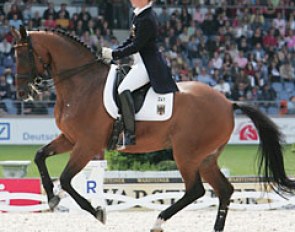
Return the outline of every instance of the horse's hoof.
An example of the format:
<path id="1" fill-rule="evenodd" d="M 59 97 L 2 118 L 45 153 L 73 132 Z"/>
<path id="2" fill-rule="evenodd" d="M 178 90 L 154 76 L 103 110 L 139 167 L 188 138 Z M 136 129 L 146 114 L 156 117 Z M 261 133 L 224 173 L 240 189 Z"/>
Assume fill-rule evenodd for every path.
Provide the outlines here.
<path id="1" fill-rule="evenodd" d="M 96 208 L 96 219 L 100 221 L 101 223 L 105 224 L 106 222 L 106 209 L 99 206 Z"/>
<path id="2" fill-rule="evenodd" d="M 213 232 L 223 232 L 225 230 L 223 229 L 214 229 Z"/>
<path id="3" fill-rule="evenodd" d="M 150 232 L 163 232 L 165 230 L 161 229 L 151 229 Z"/>
<path id="4" fill-rule="evenodd" d="M 60 197 L 59 196 L 55 196 L 49 200 L 48 203 L 50 210 L 52 210 L 58 205 L 60 201 Z"/>

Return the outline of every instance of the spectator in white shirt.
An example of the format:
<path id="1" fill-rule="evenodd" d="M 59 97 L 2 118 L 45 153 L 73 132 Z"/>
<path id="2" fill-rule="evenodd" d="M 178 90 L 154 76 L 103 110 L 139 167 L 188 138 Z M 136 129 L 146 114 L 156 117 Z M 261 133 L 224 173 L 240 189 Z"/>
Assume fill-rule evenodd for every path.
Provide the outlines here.
<path id="1" fill-rule="evenodd" d="M 2 41 L 0 43 L 0 53 L 6 54 L 10 54 L 11 52 L 12 47 L 11 43 L 9 43 L 5 37 L 4 37 Z"/>
<path id="2" fill-rule="evenodd" d="M 218 91 L 225 95 L 226 97 L 230 97 L 231 93 L 230 83 L 229 85 L 228 81 L 227 83 L 222 77 L 218 82 L 213 88 Z"/>
<path id="3" fill-rule="evenodd" d="M 218 70 L 222 68 L 223 62 L 222 58 L 220 56 L 219 52 L 215 51 L 217 52 L 214 52 L 214 54 L 213 58 L 212 58 L 210 63 L 211 63 L 212 68 L 217 69 L 218 69 Z"/>

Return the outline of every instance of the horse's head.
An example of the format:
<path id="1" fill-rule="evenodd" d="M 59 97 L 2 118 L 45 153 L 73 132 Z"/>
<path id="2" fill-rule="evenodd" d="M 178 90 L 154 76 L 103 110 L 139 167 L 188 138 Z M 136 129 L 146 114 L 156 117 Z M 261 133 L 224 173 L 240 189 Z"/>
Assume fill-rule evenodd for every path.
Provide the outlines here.
<path id="1" fill-rule="evenodd" d="M 37 54 L 33 47 L 31 38 L 28 34 L 25 28 L 21 26 L 19 31 L 13 28 L 11 30 L 12 34 L 15 39 L 15 46 L 16 68 L 16 83 L 17 97 L 23 99 L 27 99 L 37 92 L 36 86 L 42 79 L 41 73 L 44 73 L 47 64 L 43 62 L 41 56 Z M 39 62 L 35 64 L 36 56 L 39 60 Z"/>

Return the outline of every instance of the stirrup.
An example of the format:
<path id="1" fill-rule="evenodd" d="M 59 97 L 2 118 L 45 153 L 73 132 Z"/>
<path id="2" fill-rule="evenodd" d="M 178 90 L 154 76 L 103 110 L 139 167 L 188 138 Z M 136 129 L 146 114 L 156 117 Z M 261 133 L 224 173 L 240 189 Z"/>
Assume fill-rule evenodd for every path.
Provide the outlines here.
<path id="1" fill-rule="evenodd" d="M 120 138 L 117 145 L 117 150 L 122 150 L 126 148 L 128 146 L 137 144 L 136 143 L 136 138 L 134 134 L 131 134 L 127 132 L 122 134 L 124 135 L 121 137 Z"/>

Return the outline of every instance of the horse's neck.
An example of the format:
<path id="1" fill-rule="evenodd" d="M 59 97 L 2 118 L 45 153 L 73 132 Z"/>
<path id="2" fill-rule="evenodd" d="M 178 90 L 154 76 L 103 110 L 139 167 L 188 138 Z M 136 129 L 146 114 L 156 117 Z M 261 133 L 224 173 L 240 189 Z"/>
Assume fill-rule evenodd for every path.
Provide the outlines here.
<path id="1" fill-rule="evenodd" d="M 76 67 L 78 67 L 91 61 L 95 60 L 95 56 L 91 53 L 89 49 L 85 48 L 82 44 L 82 42 L 78 42 L 69 36 L 64 35 L 54 32 L 38 32 L 34 31 L 29 33 L 32 39 L 32 43 L 33 47 L 39 56 L 42 56 L 44 62 L 50 62 L 51 67 L 54 73 L 60 73 L 64 70 L 67 70 Z"/>
<path id="2" fill-rule="evenodd" d="M 32 34 L 33 45 L 40 54 L 49 53 L 52 76 L 54 80 L 57 97 L 58 100 L 65 99 L 70 99 L 74 98 L 78 100 L 77 96 L 84 100 L 84 95 L 88 96 L 97 91 L 102 91 L 109 68 L 108 66 L 99 62 L 94 63 L 96 58 L 90 51 L 78 42 L 72 40 L 71 38 L 54 33 L 38 32 L 33 32 Z M 91 64 L 85 68 L 82 67 L 88 64 Z"/>
<path id="3" fill-rule="evenodd" d="M 61 100 L 62 102 L 67 101 L 73 101 L 82 103 L 83 102 L 87 103 L 88 100 L 94 96 L 97 98 L 97 101 L 101 100 L 102 94 L 109 68 L 105 65 L 97 63 L 88 69 L 80 73 L 78 73 L 71 77 L 67 77 L 66 79 L 62 80 L 58 77 L 54 80 L 56 84 L 55 85 L 57 100 Z"/>
<path id="4" fill-rule="evenodd" d="M 103 86 L 105 82 L 106 76 L 108 72 L 108 68 L 103 66 L 99 64 L 95 64 L 91 67 L 89 67 L 89 69 L 84 71 L 80 73 L 74 74 L 73 76 L 69 76 L 64 79 L 63 80 L 60 76 L 54 77 L 55 87 L 58 95 L 64 96 L 66 92 L 69 95 L 73 95 L 73 96 L 82 94 L 84 95 L 92 92 L 92 90 L 103 89 Z"/>

